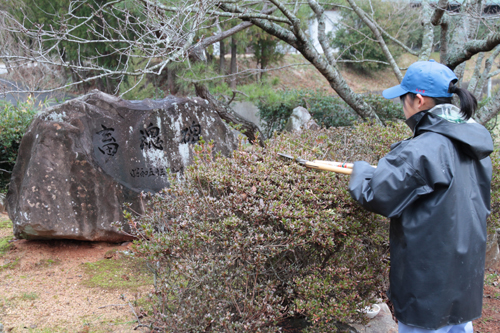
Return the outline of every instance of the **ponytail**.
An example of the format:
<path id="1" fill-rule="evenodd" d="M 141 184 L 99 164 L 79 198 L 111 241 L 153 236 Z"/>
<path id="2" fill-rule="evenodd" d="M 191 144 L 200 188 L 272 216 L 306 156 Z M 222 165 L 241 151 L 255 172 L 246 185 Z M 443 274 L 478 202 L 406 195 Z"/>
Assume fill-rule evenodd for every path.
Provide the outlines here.
<path id="1" fill-rule="evenodd" d="M 467 90 L 462 88 L 456 87 L 453 81 L 450 84 L 448 92 L 451 93 L 457 94 L 460 100 L 460 106 L 461 112 L 460 110 L 461 115 L 466 119 L 464 120 L 469 120 L 474 114 L 477 108 L 477 100 L 475 96 Z"/>

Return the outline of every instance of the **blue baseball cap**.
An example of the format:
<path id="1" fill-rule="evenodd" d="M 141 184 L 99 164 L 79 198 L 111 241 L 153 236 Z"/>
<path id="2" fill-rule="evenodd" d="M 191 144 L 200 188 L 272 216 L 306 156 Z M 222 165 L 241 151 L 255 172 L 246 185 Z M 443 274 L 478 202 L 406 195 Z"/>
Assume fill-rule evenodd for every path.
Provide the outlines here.
<path id="1" fill-rule="evenodd" d="M 435 62 L 435 60 L 431 60 L 427 61 L 419 61 L 412 64 L 408 69 L 400 85 L 394 86 L 383 91 L 383 97 L 387 99 L 391 99 L 402 96 L 409 92 L 431 97 L 452 97 L 452 94 L 448 92 L 450 82 L 458 79 L 452 70 L 445 65 Z"/>

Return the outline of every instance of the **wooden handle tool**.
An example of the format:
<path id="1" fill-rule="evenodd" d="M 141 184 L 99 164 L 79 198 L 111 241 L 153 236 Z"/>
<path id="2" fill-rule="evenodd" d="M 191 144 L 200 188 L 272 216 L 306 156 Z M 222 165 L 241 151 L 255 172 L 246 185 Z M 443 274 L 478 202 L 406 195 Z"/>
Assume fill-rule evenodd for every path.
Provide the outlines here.
<path id="1" fill-rule="evenodd" d="M 353 163 L 330 161 L 318 160 L 314 160 L 313 163 L 316 163 L 325 164 L 337 166 L 339 167 L 352 169 L 353 167 Z M 373 165 L 372 166 L 372 167 L 377 168 L 377 166 Z"/>
<path id="2" fill-rule="evenodd" d="M 288 155 L 279 153 L 280 156 L 286 159 L 294 161 L 305 166 L 309 168 L 318 169 L 316 170 L 332 171 L 337 173 L 346 174 L 350 175 L 352 173 L 352 169 L 340 167 L 326 163 L 316 163 L 312 162 L 299 158 L 293 158 L 293 156 Z"/>
<path id="3" fill-rule="evenodd" d="M 349 175 L 353 173 L 351 168 L 344 167 L 340 167 L 332 164 L 323 163 L 319 163 L 307 161 L 303 162 L 302 164 L 309 168 L 312 168 L 320 170 L 331 171 L 338 173 L 345 174 Z"/>

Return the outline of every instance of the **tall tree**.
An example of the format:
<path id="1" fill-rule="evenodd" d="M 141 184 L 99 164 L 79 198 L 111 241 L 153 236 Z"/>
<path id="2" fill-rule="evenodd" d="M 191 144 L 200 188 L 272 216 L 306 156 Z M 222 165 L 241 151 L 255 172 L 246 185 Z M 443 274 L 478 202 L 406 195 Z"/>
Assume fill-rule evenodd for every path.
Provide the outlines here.
<path id="1" fill-rule="evenodd" d="M 231 55 L 230 70 L 230 74 L 234 74 L 237 72 L 237 45 L 236 34 L 231 35 Z M 236 77 L 233 75 L 230 79 L 230 87 L 233 89 L 237 88 L 236 87 Z"/>
<path id="2" fill-rule="evenodd" d="M 30 25 L 7 12 L 0 12 L 2 29 L 16 36 L 25 52 L 21 54 L 0 53 L 0 57 L 10 62 L 35 61 L 41 63 L 54 64 L 74 70 L 90 70 L 96 74 L 68 85 L 73 85 L 103 77 L 143 76 L 147 74 L 160 75 L 169 62 L 182 61 L 188 58 L 197 61 L 205 62 L 204 48 L 252 26 L 258 27 L 263 32 L 293 47 L 322 74 L 336 93 L 363 119 L 370 119 L 380 122 L 376 113 L 348 84 L 339 70 L 339 59 L 325 30 L 325 8 L 349 8 L 369 30 L 364 34 L 376 42 L 385 58 L 384 62 L 392 69 L 396 78 L 401 81 L 404 69 L 400 69 L 390 49 L 397 47 L 414 54 L 423 60 L 429 59 L 433 47 L 439 43 L 441 52 L 441 61 L 457 73 L 460 78 L 465 62 L 477 54 L 493 50 L 500 42 L 500 34 L 498 30 L 498 15 L 483 17 L 484 5 L 481 0 L 468 0 L 460 9 L 460 14 L 452 12 L 447 0 L 441 0 L 434 6 L 427 0 L 422 1 L 420 20 L 424 28 L 420 50 L 416 52 L 384 28 L 382 22 L 378 22 L 374 10 L 362 3 L 371 0 L 326 0 L 320 3 L 314 0 L 305 2 L 273 0 L 254 2 L 243 0 L 144 0 L 134 4 L 133 11 L 141 15 L 133 15 L 132 9 L 126 5 L 129 0 L 114 0 L 91 6 L 89 16 L 77 16 L 76 9 L 88 4 L 87 0 L 71 0 L 66 13 L 58 15 L 59 28 L 34 22 Z M 120 54 L 120 66 L 110 69 L 98 63 L 99 57 L 81 56 L 78 63 L 67 62 L 59 54 L 63 43 L 71 43 L 80 48 L 96 41 L 114 45 L 112 54 Z M 478 113 L 477 119 L 483 122 L 495 116 L 500 111 L 500 94 L 495 94 L 491 99 Z M 321 49 L 317 51 L 307 32 L 307 27 L 311 18 L 299 14 L 307 9 L 318 22 L 318 37 Z M 225 20 L 237 20 L 241 23 L 233 27 L 228 27 L 209 37 L 199 32 L 211 28 L 217 23 Z M 134 54 L 141 54 L 147 60 L 142 68 L 129 70 L 127 59 Z M 482 85 L 488 76 L 499 74 L 489 66 L 480 68 L 478 82 Z M 87 30 L 87 37 L 83 38 L 75 32 L 83 28 Z M 196 91 L 201 94 L 209 93 L 197 83 Z M 440 31 L 439 40 L 435 40 L 435 28 Z M 397 4 L 410 9 L 408 1 Z M 106 15 L 113 16 L 112 20 L 100 19 Z M 222 108 L 222 113 L 230 109 Z M 28 45 L 25 40 L 31 41 Z"/>

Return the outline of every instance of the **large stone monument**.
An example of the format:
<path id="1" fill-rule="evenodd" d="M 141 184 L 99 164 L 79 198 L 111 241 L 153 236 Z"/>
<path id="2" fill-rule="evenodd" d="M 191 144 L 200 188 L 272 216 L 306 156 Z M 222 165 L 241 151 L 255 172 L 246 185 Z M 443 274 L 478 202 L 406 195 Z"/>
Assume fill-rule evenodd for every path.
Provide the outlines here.
<path id="1" fill-rule="evenodd" d="M 184 168 L 193 161 L 193 147 L 201 137 L 206 140 L 214 140 L 214 151 L 227 156 L 237 147 L 237 139 L 234 133 L 208 105 L 204 99 L 171 97 L 161 100 L 127 101 L 95 90 L 89 94 L 57 106 L 37 115 L 22 140 L 7 197 L 7 206 L 16 237 L 30 239 L 73 239 L 95 241 L 122 241 L 132 237 L 120 232 L 113 222 L 123 223 L 123 203 L 128 202 L 135 211 L 141 212 L 141 191 L 156 192 L 168 186 L 168 173 L 182 174 Z"/>

